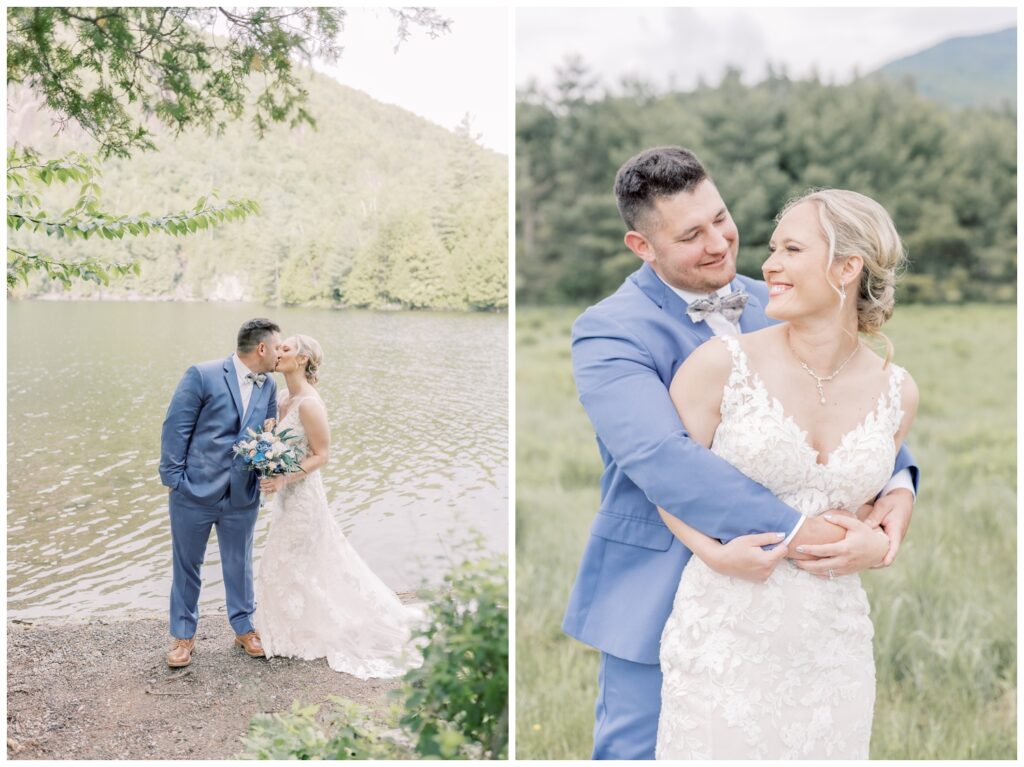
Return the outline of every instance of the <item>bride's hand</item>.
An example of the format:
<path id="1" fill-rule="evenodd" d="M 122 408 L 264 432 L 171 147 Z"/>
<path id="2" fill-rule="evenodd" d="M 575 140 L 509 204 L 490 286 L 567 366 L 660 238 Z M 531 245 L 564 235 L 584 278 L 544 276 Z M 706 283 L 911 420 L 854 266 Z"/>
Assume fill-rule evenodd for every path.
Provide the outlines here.
<path id="1" fill-rule="evenodd" d="M 280 491 L 286 483 L 285 476 L 279 474 L 269 478 L 262 478 L 260 482 L 260 491 L 264 494 L 271 494 Z"/>
<path id="2" fill-rule="evenodd" d="M 799 546 L 797 550 L 804 554 L 808 554 L 819 558 L 809 561 L 793 561 L 797 567 L 818 576 L 825 577 L 846 575 L 877 566 L 884 558 L 889 550 L 889 538 L 882 532 L 852 516 L 829 514 L 825 518 L 830 522 L 846 529 L 847 533 L 843 539 L 835 543 Z"/>
<path id="3" fill-rule="evenodd" d="M 765 582 L 778 564 L 787 554 L 787 546 L 779 542 L 783 537 L 776 533 L 762 533 L 737 537 L 728 543 L 711 548 L 707 553 L 709 558 L 705 562 L 711 569 L 720 574 L 760 583 Z M 773 550 L 766 551 L 761 547 L 778 543 Z"/>

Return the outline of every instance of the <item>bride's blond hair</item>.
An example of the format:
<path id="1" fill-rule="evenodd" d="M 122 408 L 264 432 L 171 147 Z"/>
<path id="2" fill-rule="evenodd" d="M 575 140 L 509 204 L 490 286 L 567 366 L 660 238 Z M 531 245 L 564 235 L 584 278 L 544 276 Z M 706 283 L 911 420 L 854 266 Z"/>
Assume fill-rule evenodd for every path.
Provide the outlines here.
<path id="1" fill-rule="evenodd" d="M 307 362 L 304 371 L 305 376 L 308 382 L 315 386 L 318 381 L 320 366 L 323 360 L 323 353 L 320 344 L 314 339 L 308 335 L 297 334 L 295 337 L 297 355 L 307 357 Z"/>
<path id="2" fill-rule="evenodd" d="M 811 189 L 802 196 L 790 200 L 779 214 L 777 221 L 796 205 L 805 202 L 813 202 L 818 210 L 820 226 L 828 244 L 828 258 L 827 271 L 835 261 L 843 261 L 853 255 L 859 255 L 864 263 L 857 292 L 857 309 L 858 332 L 884 340 L 887 349 L 886 364 L 891 360 L 894 350 L 891 340 L 881 331 L 881 327 L 892 316 L 895 304 L 895 282 L 906 263 L 906 252 L 892 219 L 884 208 L 875 200 L 853 191 L 836 189 Z M 839 287 L 831 285 L 838 295 Z"/>

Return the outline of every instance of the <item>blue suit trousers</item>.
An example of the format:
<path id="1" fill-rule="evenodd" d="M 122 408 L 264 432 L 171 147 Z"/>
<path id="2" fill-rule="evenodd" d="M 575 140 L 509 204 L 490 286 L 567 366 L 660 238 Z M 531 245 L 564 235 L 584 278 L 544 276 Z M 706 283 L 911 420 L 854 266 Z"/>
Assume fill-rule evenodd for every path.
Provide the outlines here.
<path id="1" fill-rule="evenodd" d="M 631 662 L 602 652 L 599 673 L 599 688 L 596 709 L 592 760 L 654 760 L 656 740 L 661 703 L 662 672 L 659 665 Z"/>
<path id="2" fill-rule="evenodd" d="M 258 500 L 246 508 L 231 507 L 228 495 L 212 506 L 201 505 L 172 489 L 169 498 L 169 510 L 172 536 L 173 574 L 170 602 L 170 630 L 173 637 L 185 639 L 192 638 L 196 631 L 199 616 L 198 607 L 201 585 L 201 571 L 211 530 L 216 525 L 229 621 L 236 634 L 244 634 L 253 630 L 252 616 L 255 610 L 252 564 L 252 552 L 255 526 L 259 511 Z"/>

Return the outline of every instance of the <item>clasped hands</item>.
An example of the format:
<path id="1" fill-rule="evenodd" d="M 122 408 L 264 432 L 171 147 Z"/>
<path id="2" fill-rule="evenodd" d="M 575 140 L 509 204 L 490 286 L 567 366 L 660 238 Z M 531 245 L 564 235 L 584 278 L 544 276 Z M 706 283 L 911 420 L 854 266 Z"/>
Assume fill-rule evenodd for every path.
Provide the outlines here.
<path id="1" fill-rule="evenodd" d="M 715 562 L 708 562 L 719 573 L 757 582 L 765 582 L 782 559 L 788 557 L 801 569 L 820 577 L 847 575 L 869 568 L 886 567 L 894 561 L 907 530 L 913 510 L 914 496 L 909 490 L 897 489 L 876 500 L 875 504 L 864 504 L 855 515 L 841 510 L 831 510 L 823 515 L 824 521 L 809 517 L 804 526 L 828 524 L 840 529 L 834 532 L 838 539 L 829 543 L 787 545 L 779 543 L 782 539 L 777 533 L 763 533 L 738 537 L 718 548 Z M 766 551 L 762 546 L 780 544 Z"/>

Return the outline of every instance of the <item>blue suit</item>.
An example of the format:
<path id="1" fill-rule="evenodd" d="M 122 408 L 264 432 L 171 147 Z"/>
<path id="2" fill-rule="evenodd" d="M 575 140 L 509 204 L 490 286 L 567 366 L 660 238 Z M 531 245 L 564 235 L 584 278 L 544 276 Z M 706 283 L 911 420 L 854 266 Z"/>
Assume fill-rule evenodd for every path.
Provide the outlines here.
<path id="1" fill-rule="evenodd" d="M 653 759 L 660 698 L 659 643 L 683 569 L 692 554 L 661 521 L 657 505 L 703 533 L 724 542 L 749 533 L 791 532 L 801 515 L 719 457 L 689 438 L 668 393 L 668 385 L 688 355 L 714 334 L 705 322 L 694 323 L 686 314 L 687 304 L 646 265 L 628 277 L 614 294 L 584 312 L 573 325 L 572 350 L 574 376 L 581 401 L 593 425 L 604 468 L 601 480 L 601 501 L 562 623 L 564 632 L 602 651 L 593 758 Z M 751 295 L 739 325 L 744 333 L 770 325 L 762 307 L 768 298 L 765 284 L 740 276 L 733 283 L 733 289 L 744 288 Z M 918 472 L 906 447 L 900 451 L 895 469 L 910 468 L 916 486 Z"/>
<path id="2" fill-rule="evenodd" d="M 216 525 L 220 550 L 229 620 L 237 635 L 253 630 L 252 617 L 255 607 L 252 572 L 252 541 L 259 508 L 259 481 L 232 452 L 233 445 L 244 437 L 246 428 L 260 428 L 265 419 L 277 417 L 276 384 L 269 375 L 262 387 L 253 386 L 247 410 L 243 413 L 242 398 L 232 357 L 194 365 L 186 371 L 172 398 L 162 427 L 160 473 L 162 483 L 170 488 L 169 501 L 173 557 L 173 577 L 170 601 L 170 633 L 177 638 L 191 638 L 196 631 L 202 566 L 211 528 Z"/>

